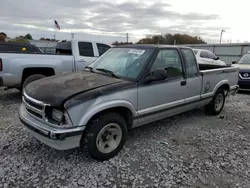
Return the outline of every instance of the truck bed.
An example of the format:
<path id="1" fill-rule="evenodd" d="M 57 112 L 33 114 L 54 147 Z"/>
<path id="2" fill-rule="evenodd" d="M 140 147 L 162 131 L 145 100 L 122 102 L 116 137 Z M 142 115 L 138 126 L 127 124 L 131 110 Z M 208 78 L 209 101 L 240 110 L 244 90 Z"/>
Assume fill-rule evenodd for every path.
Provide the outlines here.
<path id="1" fill-rule="evenodd" d="M 199 68 L 201 71 L 204 70 L 218 69 L 222 68 L 226 68 L 231 67 L 231 65 L 223 66 L 219 65 L 215 65 L 203 64 L 198 64 Z"/>
<path id="2" fill-rule="evenodd" d="M 239 71 L 237 68 L 230 66 L 221 66 L 217 67 L 213 66 L 215 67 L 209 67 L 208 69 L 200 71 L 202 76 L 202 84 L 201 95 L 204 96 L 208 97 L 214 93 L 218 88 L 220 85 L 224 84 L 228 85 L 229 88 L 227 89 L 230 89 L 230 86 L 236 86 L 238 83 L 238 79 L 234 79 L 239 77 L 238 76 Z"/>

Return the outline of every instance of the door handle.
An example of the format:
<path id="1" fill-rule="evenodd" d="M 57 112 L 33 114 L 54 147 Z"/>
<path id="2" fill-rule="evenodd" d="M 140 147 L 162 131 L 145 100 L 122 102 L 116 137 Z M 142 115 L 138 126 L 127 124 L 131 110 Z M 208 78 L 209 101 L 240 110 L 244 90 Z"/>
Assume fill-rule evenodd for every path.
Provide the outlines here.
<path id="1" fill-rule="evenodd" d="M 181 86 L 185 86 L 187 83 L 187 81 L 185 80 L 181 81 L 180 84 Z"/>
<path id="2" fill-rule="evenodd" d="M 77 62 L 87 62 L 83 59 L 81 59 Z"/>

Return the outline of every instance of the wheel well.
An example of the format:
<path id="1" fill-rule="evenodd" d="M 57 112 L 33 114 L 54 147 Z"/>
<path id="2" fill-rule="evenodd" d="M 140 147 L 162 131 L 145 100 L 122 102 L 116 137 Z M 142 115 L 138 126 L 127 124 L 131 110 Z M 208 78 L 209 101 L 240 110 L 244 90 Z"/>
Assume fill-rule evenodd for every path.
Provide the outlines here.
<path id="1" fill-rule="evenodd" d="M 50 76 L 55 75 L 54 69 L 52 68 L 46 68 L 40 67 L 42 68 L 25 68 L 23 71 L 22 78 L 22 82 L 20 83 L 23 83 L 26 78 L 32 75 L 37 74 L 41 74 L 45 76 Z"/>
<path id="2" fill-rule="evenodd" d="M 113 112 L 118 114 L 124 117 L 125 120 L 127 124 L 129 130 L 132 126 L 133 120 L 133 116 L 131 111 L 128 108 L 124 107 L 115 107 L 113 108 L 107 109 L 100 112 L 99 112 L 92 117 L 88 122 L 89 122 L 94 119 L 100 115 L 104 113 L 108 113 Z"/>
<path id="3" fill-rule="evenodd" d="M 218 88 L 221 89 L 228 91 L 230 90 L 230 86 L 227 84 L 224 84 Z"/>
<path id="4" fill-rule="evenodd" d="M 224 84 L 218 88 L 218 90 L 221 89 L 225 91 L 225 95 L 227 96 L 229 89 L 230 91 L 230 86 L 228 84 Z"/>

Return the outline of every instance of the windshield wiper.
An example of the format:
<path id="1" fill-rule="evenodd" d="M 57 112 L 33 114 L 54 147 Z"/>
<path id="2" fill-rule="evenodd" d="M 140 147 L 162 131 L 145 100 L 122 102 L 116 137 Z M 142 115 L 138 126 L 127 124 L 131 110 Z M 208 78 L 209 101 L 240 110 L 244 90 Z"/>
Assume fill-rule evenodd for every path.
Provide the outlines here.
<path id="1" fill-rule="evenodd" d="M 106 73 L 112 76 L 113 77 L 117 78 L 121 78 L 121 77 L 115 74 L 111 71 L 106 69 L 100 68 L 95 69 L 98 70 L 98 71 Z"/>
<path id="2" fill-rule="evenodd" d="M 94 72 L 93 67 L 88 66 L 86 67 L 85 68 L 85 69 L 89 69 L 90 71 L 94 73 L 95 71 Z"/>

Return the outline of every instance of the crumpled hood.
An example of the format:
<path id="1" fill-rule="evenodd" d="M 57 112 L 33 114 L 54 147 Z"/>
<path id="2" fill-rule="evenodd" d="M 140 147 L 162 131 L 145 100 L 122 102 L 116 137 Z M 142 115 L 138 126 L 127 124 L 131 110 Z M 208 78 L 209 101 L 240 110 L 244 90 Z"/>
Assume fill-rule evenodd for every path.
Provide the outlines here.
<path id="1" fill-rule="evenodd" d="M 72 73 L 67 74 L 60 76 L 54 76 L 35 81 L 27 85 L 24 90 L 27 95 L 39 101 L 42 101 L 49 104 L 53 106 L 60 106 L 64 100 L 66 100 L 80 93 L 98 88 L 116 83 L 123 82 L 125 81 L 118 79 L 107 76 L 100 74 L 93 73 L 86 71 L 82 71 L 84 72 Z"/>

